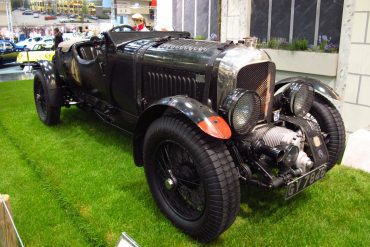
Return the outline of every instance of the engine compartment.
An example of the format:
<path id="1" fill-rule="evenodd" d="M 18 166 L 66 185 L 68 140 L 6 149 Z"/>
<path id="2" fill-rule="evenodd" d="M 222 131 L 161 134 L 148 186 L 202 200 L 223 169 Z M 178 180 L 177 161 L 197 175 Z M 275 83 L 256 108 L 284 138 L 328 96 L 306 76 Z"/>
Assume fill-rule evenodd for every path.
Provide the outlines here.
<path id="1" fill-rule="evenodd" d="M 293 159 L 288 162 L 282 162 L 279 164 L 287 167 L 291 167 L 294 169 L 298 169 L 297 173 L 304 174 L 311 170 L 313 167 L 313 162 L 304 150 L 305 146 L 306 139 L 301 129 L 294 131 L 290 129 L 279 126 L 264 124 L 265 125 L 257 126 L 252 133 L 251 139 L 255 141 L 263 140 L 265 144 L 271 148 L 280 148 L 291 145 L 298 148 L 298 153 L 294 155 Z"/>

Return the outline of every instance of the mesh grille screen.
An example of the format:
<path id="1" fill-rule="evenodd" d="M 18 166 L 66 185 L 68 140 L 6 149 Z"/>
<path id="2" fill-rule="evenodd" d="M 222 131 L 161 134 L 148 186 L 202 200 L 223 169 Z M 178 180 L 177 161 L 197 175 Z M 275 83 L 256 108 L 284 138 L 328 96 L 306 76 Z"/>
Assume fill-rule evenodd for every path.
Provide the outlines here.
<path id="1" fill-rule="evenodd" d="M 246 66 L 240 70 L 237 76 L 237 88 L 243 88 L 248 90 L 255 91 L 261 98 L 261 114 L 260 119 L 268 119 L 271 113 L 272 104 L 272 98 L 274 90 L 274 85 L 275 65 L 269 62 L 265 62 L 267 63 L 254 64 Z"/>

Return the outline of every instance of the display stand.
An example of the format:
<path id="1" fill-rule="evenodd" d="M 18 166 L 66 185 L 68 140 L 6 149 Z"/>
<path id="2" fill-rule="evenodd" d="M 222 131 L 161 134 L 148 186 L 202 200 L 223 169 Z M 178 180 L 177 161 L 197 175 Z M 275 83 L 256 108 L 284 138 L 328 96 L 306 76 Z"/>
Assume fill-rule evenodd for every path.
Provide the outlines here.
<path id="1" fill-rule="evenodd" d="M 27 57 L 27 64 L 24 68 L 23 71 L 26 73 L 31 73 L 33 68 L 32 69 L 32 64 L 30 64 L 29 57 L 29 49 L 26 49 Z"/>
<path id="2" fill-rule="evenodd" d="M 14 230 L 12 222 L 8 214 L 9 213 L 11 212 L 10 205 L 10 200 L 8 195 L 1 195 L 0 193 L 0 247 L 16 247 L 17 245 L 17 239 L 15 230 Z"/>

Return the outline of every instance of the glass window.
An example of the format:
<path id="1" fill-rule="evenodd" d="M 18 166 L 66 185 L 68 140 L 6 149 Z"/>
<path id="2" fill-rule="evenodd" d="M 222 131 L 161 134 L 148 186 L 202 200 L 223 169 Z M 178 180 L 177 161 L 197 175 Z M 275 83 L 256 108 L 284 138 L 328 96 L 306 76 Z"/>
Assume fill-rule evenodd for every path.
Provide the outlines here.
<path id="1" fill-rule="evenodd" d="M 5 44 L 5 49 L 13 49 L 13 45 L 11 43 L 7 42 Z"/>

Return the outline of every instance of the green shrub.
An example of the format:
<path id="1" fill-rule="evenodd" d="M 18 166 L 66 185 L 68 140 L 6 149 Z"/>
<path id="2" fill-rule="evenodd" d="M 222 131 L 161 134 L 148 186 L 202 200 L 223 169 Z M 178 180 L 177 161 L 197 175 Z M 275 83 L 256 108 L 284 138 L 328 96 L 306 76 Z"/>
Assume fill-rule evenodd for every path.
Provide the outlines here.
<path id="1" fill-rule="evenodd" d="M 331 43 L 331 39 L 323 38 L 319 36 L 318 46 L 309 45 L 309 41 L 306 39 L 296 39 L 289 43 L 283 38 L 273 38 L 269 41 L 268 42 L 264 41 L 262 42 L 258 39 L 257 48 L 263 49 L 267 48 L 274 49 L 278 49 L 296 51 L 304 51 L 321 52 L 334 53 L 338 53 L 339 48 L 340 47 L 336 44 Z"/>
<path id="2" fill-rule="evenodd" d="M 206 37 L 202 35 L 198 35 L 193 38 L 196 40 L 206 40 Z"/>
<path id="3" fill-rule="evenodd" d="M 96 16 L 100 19 L 110 19 L 110 16 L 106 14 L 100 14 Z"/>
<path id="4" fill-rule="evenodd" d="M 278 49 L 280 45 L 280 42 L 278 38 L 272 38 L 272 40 L 271 38 L 269 42 L 268 40 L 268 47 L 272 49 Z"/>
<path id="5" fill-rule="evenodd" d="M 308 40 L 306 39 L 296 39 L 298 40 L 293 40 L 293 41 L 290 46 L 291 50 L 299 50 L 303 51 L 308 49 Z"/>

